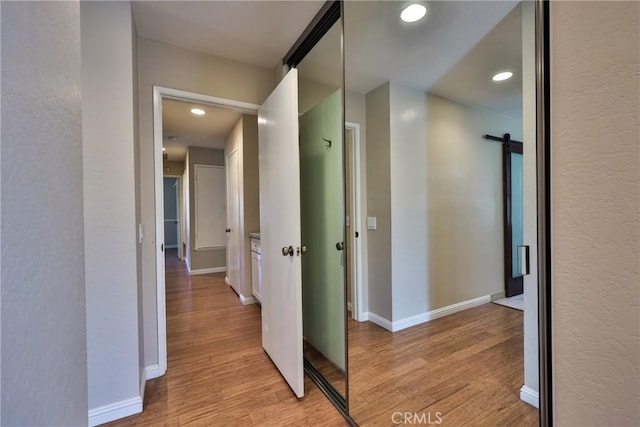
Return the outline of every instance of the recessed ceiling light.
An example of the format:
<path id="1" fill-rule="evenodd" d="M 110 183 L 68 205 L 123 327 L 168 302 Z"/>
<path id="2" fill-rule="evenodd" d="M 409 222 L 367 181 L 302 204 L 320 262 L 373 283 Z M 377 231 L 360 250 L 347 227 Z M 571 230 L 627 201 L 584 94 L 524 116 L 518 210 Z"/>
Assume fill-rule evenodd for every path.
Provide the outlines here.
<path id="1" fill-rule="evenodd" d="M 405 7 L 402 11 L 400 15 L 401 20 L 408 23 L 416 22 L 420 20 L 425 16 L 427 11 L 426 7 L 422 4 L 418 3 L 414 3 Z"/>
<path id="2" fill-rule="evenodd" d="M 205 114 L 205 111 L 201 109 L 197 108 L 192 108 L 191 111 L 191 113 L 195 115 L 199 115 L 200 116 Z"/>
<path id="3" fill-rule="evenodd" d="M 166 148 L 164 147 L 162 147 L 162 151 L 166 151 Z"/>
<path id="4" fill-rule="evenodd" d="M 509 71 L 503 71 L 505 72 L 500 72 L 496 74 L 492 77 L 492 80 L 497 82 L 507 80 L 513 76 L 513 73 Z"/>

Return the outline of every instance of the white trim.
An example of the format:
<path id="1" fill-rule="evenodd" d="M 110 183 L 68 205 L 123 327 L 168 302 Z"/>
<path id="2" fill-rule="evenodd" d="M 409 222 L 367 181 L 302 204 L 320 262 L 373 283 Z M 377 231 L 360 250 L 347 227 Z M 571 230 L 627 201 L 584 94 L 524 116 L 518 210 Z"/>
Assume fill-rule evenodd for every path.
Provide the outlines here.
<path id="1" fill-rule="evenodd" d="M 106 423 L 142 412 L 143 406 L 141 396 L 136 396 L 136 397 L 120 401 L 115 403 L 102 406 L 88 411 L 88 425 L 91 427 Z"/>
<path id="2" fill-rule="evenodd" d="M 352 292 L 352 302 L 356 309 L 351 311 L 353 319 L 359 321 L 365 321 L 365 314 L 363 304 L 363 268 L 362 243 L 364 236 L 363 230 L 367 228 L 362 225 L 361 190 L 361 159 L 360 124 L 353 122 L 345 122 L 345 129 L 349 129 L 353 131 L 353 149 L 351 155 L 352 165 L 352 216 L 355 218 L 350 218 L 351 228 L 354 232 L 359 232 L 359 237 L 355 239 L 355 235 L 350 236 L 352 245 L 355 249 L 355 269 L 353 269 L 352 278 L 354 285 Z"/>
<path id="3" fill-rule="evenodd" d="M 539 409 L 539 392 L 536 391 L 530 388 L 525 385 L 523 385 L 520 390 L 520 399 L 525 402 Z"/>
<path id="4" fill-rule="evenodd" d="M 163 98 L 184 101 L 196 102 L 249 114 L 256 115 L 260 105 L 224 98 L 176 89 L 158 86 L 154 86 L 154 90 L 157 89 L 161 94 Z"/>
<path id="5" fill-rule="evenodd" d="M 167 245 L 166 244 L 165 249 L 176 249 L 180 246 L 178 245 Z"/>
<path id="6" fill-rule="evenodd" d="M 142 369 L 140 379 L 140 398 L 142 402 L 144 402 L 144 398 L 146 386 L 147 375 L 146 371 L 146 367 Z"/>
<path id="7" fill-rule="evenodd" d="M 392 332 L 395 332 L 448 315 L 474 307 L 491 302 L 491 295 L 486 295 L 481 297 L 461 302 L 420 314 L 395 321 L 390 321 L 372 312 L 364 313 L 367 318 L 362 320 L 368 320 Z"/>
<path id="8" fill-rule="evenodd" d="M 243 305 L 248 305 L 257 303 L 257 299 L 256 298 L 252 296 L 248 297 L 243 296 L 245 295 L 240 294 L 239 297 L 240 300 Z"/>
<path id="9" fill-rule="evenodd" d="M 203 269 L 190 270 L 189 274 L 192 275 L 201 275 L 215 273 L 226 272 L 227 269 L 226 266 L 222 267 L 207 268 Z"/>
<path id="10" fill-rule="evenodd" d="M 491 298 L 489 294 L 481 297 L 461 302 L 427 312 L 417 315 L 395 321 L 392 322 L 392 332 L 395 332 L 404 329 L 442 317 L 480 305 L 491 302 Z"/>
<path id="11" fill-rule="evenodd" d="M 222 246 L 217 246 L 203 247 L 192 250 L 195 252 L 202 252 L 218 250 L 226 249 L 226 245 L 220 245 Z"/>
<path id="12" fill-rule="evenodd" d="M 228 284 L 226 285 L 231 286 L 231 284 L 227 275 L 225 275 L 224 282 L 225 280 L 225 284 Z"/>
<path id="13" fill-rule="evenodd" d="M 351 302 L 347 302 L 347 309 L 348 311 L 352 311 L 352 304 Z"/>
<path id="14" fill-rule="evenodd" d="M 154 85 L 153 90 L 153 133 L 154 148 L 153 152 L 154 166 L 155 200 L 155 217 L 156 239 L 152 244 L 156 247 L 156 276 L 158 361 L 158 376 L 162 376 L 166 372 L 167 362 L 165 286 L 164 273 L 165 275 L 164 253 L 159 249 L 164 240 L 163 187 L 159 184 L 163 183 L 163 168 L 162 147 L 163 143 L 162 130 L 162 98 L 196 102 L 228 109 L 250 114 L 257 115 L 259 105 L 228 99 Z"/>
<path id="15" fill-rule="evenodd" d="M 162 148 L 163 144 L 162 119 L 162 98 L 163 92 L 160 87 L 154 86 L 153 91 L 153 107 L 154 151 L 155 193 L 155 219 L 156 241 L 151 243 L 154 244 L 156 249 L 156 281 L 157 329 L 158 351 L 158 361 L 160 375 L 164 374 L 167 365 L 166 326 L 165 276 L 165 266 L 164 251 L 160 249 L 164 243 L 164 192 L 163 184 L 164 180 Z"/>
<path id="16" fill-rule="evenodd" d="M 389 331 L 392 331 L 392 322 L 387 319 L 380 316 L 372 312 L 367 312 L 369 313 L 366 313 L 367 320 L 368 320 Z"/>
<path id="17" fill-rule="evenodd" d="M 161 376 L 159 369 L 159 365 L 157 364 L 153 364 L 155 365 L 150 365 L 145 368 L 145 376 L 146 380 L 149 380 L 157 378 Z"/>

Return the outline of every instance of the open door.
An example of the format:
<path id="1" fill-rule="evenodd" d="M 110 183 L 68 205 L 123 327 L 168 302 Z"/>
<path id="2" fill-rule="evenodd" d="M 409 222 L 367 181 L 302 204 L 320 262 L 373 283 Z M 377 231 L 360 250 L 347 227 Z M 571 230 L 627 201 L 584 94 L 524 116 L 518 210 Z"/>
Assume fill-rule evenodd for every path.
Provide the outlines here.
<path id="1" fill-rule="evenodd" d="M 260 108 L 258 113 L 260 200 L 263 293 L 262 298 L 262 341 L 263 347 L 299 399 L 304 394 L 302 308 L 302 286 L 300 248 L 301 227 L 300 222 L 300 197 L 298 111 L 298 77 L 296 69 L 292 68 Z"/>

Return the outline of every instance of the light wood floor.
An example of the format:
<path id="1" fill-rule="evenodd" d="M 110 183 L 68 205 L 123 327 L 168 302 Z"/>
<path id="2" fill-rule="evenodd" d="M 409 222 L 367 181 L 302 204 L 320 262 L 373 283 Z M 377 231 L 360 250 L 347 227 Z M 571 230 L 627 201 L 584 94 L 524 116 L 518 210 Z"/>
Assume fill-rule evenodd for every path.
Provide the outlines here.
<path id="1" fill-rule="evenodd" d="M 442 426 L 538 426 L 538 410 L 519 399 L 519 391 L 523 383 L 523 312 L 513 309 L 489 303 L 397 332 L 393 334 L 369 322 L 360 323 L 349 320 L 349 388 L 350 414 L 362 426 L 391 426 L 394 412 L 417 412 L 419 416 L 430 413 L 432 422 L 437 420 L 436 413 L 441 412 Z"/>
<path id="2" fill-rule="evenodd" d="M 305 379 L 305 397 L 300 400 L 296 398 L 261 347 L 261 314 L 256 305 L 242 306 L 237 296 L 224 282 L 224 275 L 188 276 L 183 263 L 168 254 L 166 270 L 168 370 L 165 376 L 147 382 L 143 413 L 109 424 L 113 426 L 156 425 L 177 426 L 187 425 L 218 426 L 343 426 L 347 424 L 334 407 L 308 378 Z"/>
<path id="3" fill-rule="evenodd" d="M 537 410 L 519 400 L 519 390 L 522 384 L 522 313 L 505 307 L 487 304 L 392 334 L 371 323 L 349 322 L 350 409 L 353 417 L 362 426 L 391 426 L 394 411 L 430 413 L 433 422 L 436 412 L 441 412 L 443 426 L 537 426 Z M 260 311 L 256 305 L 242 306 L 235 294 L 224 282 L 223 275 L 188 276 L 183 263 L 168 255 L 166 273 L 168 366 L 166 376 L 147 382 L 143 413 L 112 423 L 113 426 L 153 425 L 255 426 L 343 426 L 347 423 L 309 379 L 305 380 L 305 398 L 297 400 L 261 347 Z"/>

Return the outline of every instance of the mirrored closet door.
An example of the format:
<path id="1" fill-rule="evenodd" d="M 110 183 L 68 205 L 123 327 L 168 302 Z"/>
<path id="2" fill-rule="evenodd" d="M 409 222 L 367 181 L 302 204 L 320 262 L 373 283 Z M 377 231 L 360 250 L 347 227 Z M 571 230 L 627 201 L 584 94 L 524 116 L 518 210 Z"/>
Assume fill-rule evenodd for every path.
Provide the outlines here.
<path id="1" fill-rule="evenodd" d="M 536 177 L 535 10 L 533 2 L 501 1 L 418 1 L 412 3 L 392 1 L 347 1 L 343 2 L 346 122 L 359 125 L 359 170 L 362 217 L 356 227 L 363 250 L 362 286 L 349 286 L 349 300 L 360 301 L 362 306 L 348 316 L 348 414 L 358 425 L 439 424 L 454 426 L 477 425 L 538 425 L 537 278 L 533 263 L 529 274 L 523 274 L 522 245 L 536 252 Z M 503 141 L 487 139 L 484 135 L 506 135 L 522 143 L 522 153 L 512 154 L 509 165 L 517 203 L 505 212 L 503 178 Z M 521 277 L 524 289 L 519 306 L 505 291 L 506 264 L 510 277 Z M 505 239 L 504 212 L 517 227 L 510 239 Z M 349 257 L 348 271 L 358 271 L 358 264 Z M 505 257 L 505 243 L 514 247 Z"/>
<path id="2" fill-rule="evenodd" d="M 343 121 L 342 20 L 338 19 L 296 66 L 299 72 L 299 92 L 298 96 L 299 116 L 301 231 L 302 251 L 302 284 L 303 324 L 305 368 L 307 373 L 321 380 L 339 402 L 344 405 L 346 393 L 345 280 L 345 187 L 343 161 Z"/>

